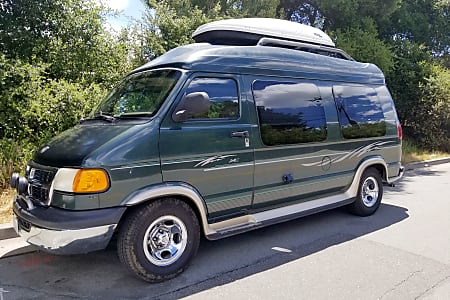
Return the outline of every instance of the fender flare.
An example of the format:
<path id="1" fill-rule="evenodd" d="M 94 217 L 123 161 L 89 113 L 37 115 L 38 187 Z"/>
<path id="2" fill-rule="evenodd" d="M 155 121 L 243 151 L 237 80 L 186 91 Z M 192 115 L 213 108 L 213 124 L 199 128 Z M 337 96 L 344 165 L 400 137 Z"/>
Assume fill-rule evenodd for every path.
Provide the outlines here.
<path id="1" fill-rule="evenodd" d="M 196 189 L 187 183 L 181 182 L 166 182 L 161 184 L 144 187 L 130 194 L 122 201 L 120 205 L 129 207 L 134 206 L 156 199 L 166 197 L 175 197 L 180 196 L 188 200 L 188 204 L 192 204 L 199 214 L 202 229 L 205 235 L 208 235 L 216 231 L 209 226 L 207 218 L 208 212 L 204 199 Z"/>

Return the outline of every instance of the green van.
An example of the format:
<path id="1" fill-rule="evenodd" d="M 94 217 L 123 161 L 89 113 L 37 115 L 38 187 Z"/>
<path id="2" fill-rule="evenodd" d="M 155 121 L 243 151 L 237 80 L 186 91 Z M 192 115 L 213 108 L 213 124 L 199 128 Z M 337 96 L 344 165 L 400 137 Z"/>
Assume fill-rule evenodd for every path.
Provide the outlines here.
<path id="1" fill-rule="evenodd" d="M 392 184 L 402 176 L 401 153 L 402 130 L 382 72 L 374 65 L 355 61 L 343 51 L 335 48 L 331 40 L 320 30 L 292 22 L 268 19 L 241 19 L 214 22 L 201 27 L 193 34 L 197 43 L 177 48 L 131 72 L 90 115 L 73 128 L 55 137 L 37 151 L 27 167 L 25 176 L 13 173 L 10 185 L 18 190 L 14 205 L 14 224 L 18 234 L 44 251 L 59 254 L 77 254 L 104 249 L 116 235 L 119 258 L 129 270 L 146 281 L 157 282 L 174 277 L 184 270 L 197 252 L 201 236 L 213 240 L 345 205 L 356 215 L 369 216 L 379 208 L 383 193 L 383 184 Z"/>

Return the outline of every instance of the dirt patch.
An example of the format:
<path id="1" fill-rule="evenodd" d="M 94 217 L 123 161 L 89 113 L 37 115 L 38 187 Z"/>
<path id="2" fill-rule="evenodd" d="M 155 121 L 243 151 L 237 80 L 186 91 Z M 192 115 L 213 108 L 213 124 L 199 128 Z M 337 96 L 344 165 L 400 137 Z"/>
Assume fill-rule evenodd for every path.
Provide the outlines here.
<path id="1" fill-rule="evenodd" d="M 12 216 L 13 198 L 15 194 L 14 190 L 10 190 L 8 189 L 6 190 L 2 190 L 0 196 L 0 224 L 8 223 L 12 222 Z"/>

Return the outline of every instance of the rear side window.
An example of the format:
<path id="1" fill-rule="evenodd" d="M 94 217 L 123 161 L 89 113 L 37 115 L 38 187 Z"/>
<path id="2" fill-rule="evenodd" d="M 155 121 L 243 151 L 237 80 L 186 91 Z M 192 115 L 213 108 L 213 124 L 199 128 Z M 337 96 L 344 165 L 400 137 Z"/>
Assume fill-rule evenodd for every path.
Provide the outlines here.
<path id="1" fill-rule="evenodd" d="M 300 82 L 255 81 L 252 88 L 260 123 L 262 141 L 266 145 L 272 146 L 273 145 L 292 144 L 312 142 L 317 142 L 325 140 L 327 135 L 325 113 L 321 97 L 318 89 L 316 85 L 310 83 Z"/>
<path id="2" fill-rule="evenodd" d="M 197 77 L 191 81 L 185 93 L 188 94 L 195 92 L 205 92 L 208 94 L 211 104 L 208 113 L 200 115 L 193 116 L 192 119 L 235 119 L 239 118 L 239 106 L 238 89 L 236 81 L 230 78 Z"/>
<path id="3" fill-rule="evenodd" d="M 333 92 L 338 111 L 340 124 L 342 132 L 344 138 L 350 139 L 374 137 L 384 136 L 386 133 L 386 125 L 384 119 L 384 115 L 375 90 L 371 88 L 360 86 L 333 86 Z"/>

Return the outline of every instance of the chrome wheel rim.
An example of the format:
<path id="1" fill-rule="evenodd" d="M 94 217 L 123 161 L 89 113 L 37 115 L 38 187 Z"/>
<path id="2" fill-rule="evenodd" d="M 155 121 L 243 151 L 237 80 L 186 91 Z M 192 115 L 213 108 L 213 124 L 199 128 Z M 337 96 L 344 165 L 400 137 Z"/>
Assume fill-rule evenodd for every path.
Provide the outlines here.
<path id="1" fill-rule="evenodd" d="M 374 206 L 378 199 L 379 193 L 379 188 L 378 181 L 373 177 L 367 177 L 363 183 L 361 190 L 361 195 L 363 202 L 365 206 L 370 207 Z"/>
<path id="2" fill-rule="evenodd" d="M 153 264 L 157 266 L 166 266 L 172 264 L 180 258 L 186 248 L 187 242 L 187 230 L 185 224 L 177 217 L 168 215 L 160 217 L 151 223 L 151 224 L 147 229 L 144 236 L 143 247 L 146 258 Z"/>

